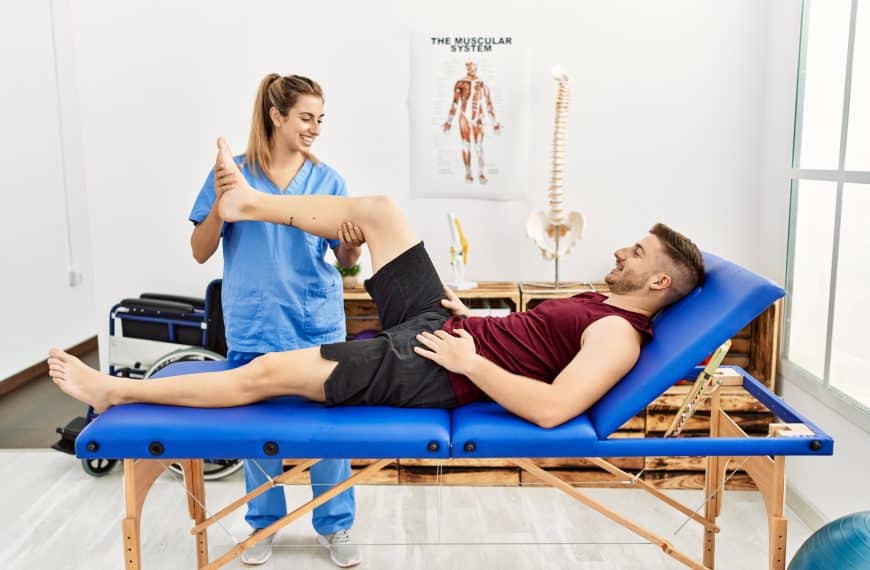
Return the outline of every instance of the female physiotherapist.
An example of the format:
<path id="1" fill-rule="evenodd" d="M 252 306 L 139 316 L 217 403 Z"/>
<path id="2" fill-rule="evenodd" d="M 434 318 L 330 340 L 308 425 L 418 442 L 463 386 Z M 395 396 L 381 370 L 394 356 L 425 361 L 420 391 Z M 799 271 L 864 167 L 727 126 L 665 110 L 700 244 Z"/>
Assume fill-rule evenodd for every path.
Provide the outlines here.
<path id="1" fill-rule="evenodd" d="M 324 258 L 328 246 L 332 248 L 340 265 L 348 268 L 357 262 L 364 237 L 359 229 L 347 222 L 339 231 L 340 240 L 329 241 L 287 226 L 258 222 L 223 223 L 216 207 L 213 170 L 201 189 L 189 217 L 195 226 L 191 239 L 192 254 L 200 264 L 210 259 L 223 237 L 223 271 L 222 296 L 229 360 L 241 365 L 267 352 L 284 351 L 346 340 L 341 281 L 338 273 Z M 236 159 L 250 185 L 261 192 L 279 195 L 347 195 L 345 180 L 334 170 L 310 154 L 323 117 L 323 92 L 317 83 L 305 77 L 269 74 L 262 80 L 257 93 L 247 152 Z M 356 508 L 353 487 L 313 510 L 313 523 L 321 544 L 329 548 L 331 560 L 342 568 L 359 564 L 361 555 L 349 536 Z M 249 501 L 246 520 L 257 532 L 287 514 L 283 487 L 276 487 Z M 345 459 L 322 460 L 309 470 L 314 497 L 351 475 L 349 461 Z M 245 461 L 246 488 L 249 492 L 283 471 L 281 459 Z M 272 555 L 271 537 L 244 552 L 241 559 L 248 564 L 263 564 Z"/>

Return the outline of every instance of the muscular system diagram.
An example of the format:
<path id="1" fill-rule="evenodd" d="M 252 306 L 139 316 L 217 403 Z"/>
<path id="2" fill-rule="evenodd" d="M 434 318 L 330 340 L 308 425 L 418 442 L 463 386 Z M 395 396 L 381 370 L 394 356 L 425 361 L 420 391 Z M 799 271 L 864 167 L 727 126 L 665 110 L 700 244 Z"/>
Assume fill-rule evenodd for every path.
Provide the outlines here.
<path id="1" fill-rule="evenodd" d="M 477 64 L 473 61 L 467 61 L 466 66 L 466 75 L 455 83 L 452 102 L 447 119 L 443 126 L 443 131 L 448 132 L 451 128 L 454 118 L 458 111 L 459 117 L 459 131 L 462 142 L 461 156 L 465 169 L 465 181 L 470 184 L 474 182 L 475 178 L 472 173 L 471 161 L 472 157 L 472 142 L 477 159 L 478 169 L 478 179 L 480 184 L 486 184 L 488 180 L 485 174 L 484 141 L 484 116 L 488 115 L 492 124 L 492 130 L 496 133 L 500 133 L 501 126 L 496 119 L 489 87 L 485 83 L 477 74 Z"/>

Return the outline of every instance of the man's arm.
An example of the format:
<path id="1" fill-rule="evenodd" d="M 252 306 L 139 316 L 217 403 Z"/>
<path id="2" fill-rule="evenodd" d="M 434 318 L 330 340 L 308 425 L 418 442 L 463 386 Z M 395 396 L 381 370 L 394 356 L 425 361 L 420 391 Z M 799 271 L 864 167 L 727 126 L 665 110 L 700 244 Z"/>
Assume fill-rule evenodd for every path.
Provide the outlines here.
<path id="1" fill-rule="evenodd" d="M 596 402 L 633 367 L 640 353 L 640 335 L 625 319 L 613 316 L 601 319 L 588 327 L 582 338 L 580 351 L 551 384 L 511 373 L 475 353 L 473 339 L 465 330 L 456 330 L 457 337 L 443 331 L 419 335 L 418 339 L 431 350 L 415 349 L 417 353 L 440 364 L 449 370 L 466 376 L 495 401 L 513 413 L 543 428 L 554 428 L 584 412 Z"/>

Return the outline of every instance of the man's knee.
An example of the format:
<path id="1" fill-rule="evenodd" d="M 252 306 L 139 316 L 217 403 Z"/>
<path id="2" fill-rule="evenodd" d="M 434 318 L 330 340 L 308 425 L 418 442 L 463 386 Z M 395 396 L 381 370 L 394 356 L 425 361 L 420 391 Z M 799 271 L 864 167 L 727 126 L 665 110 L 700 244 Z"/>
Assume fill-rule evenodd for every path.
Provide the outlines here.
<path id="1" fill-rule="evenodd" d="M 243 388 L 250 389 L 255 391 L 263 386 L 276 376 L 279 367 L 277 361 L 278 357 L 278 353 L 268 353 L 260 356 L 251 361 L 244 369 L 245 374 L 242 379 Z"/>
<path id="2" fill-rule="evenodd" d="M 391 197 L 381 195 L 360 198 L 357 202 L 357 214 L 360 216 L 358 222 L 365 225 L 389 223 L 390 220 L 393 220 L 402 215 L 397 203 Z"/>
<path id="3" fill-rule="evenodd" d="M 295 388 L 298 381 L 298 372 L 294 372 L 291 362 L 295 362 L 297 358 L 289 358 L 287 353 L 272 352 L 264 354 L 258 357 L 245 367 L 245 373 L 240 379 L 240 389 L 247 393 L 252 402 L 279 395 L 300 395 L 307 396 L 307 394 L 298 392 Z"/>

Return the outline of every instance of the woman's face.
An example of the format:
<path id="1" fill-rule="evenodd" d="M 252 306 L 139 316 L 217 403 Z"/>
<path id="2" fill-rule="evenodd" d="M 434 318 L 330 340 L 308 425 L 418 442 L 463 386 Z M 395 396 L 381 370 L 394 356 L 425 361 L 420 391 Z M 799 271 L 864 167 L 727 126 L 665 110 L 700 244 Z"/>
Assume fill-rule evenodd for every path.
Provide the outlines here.
<path id="1" fill-rule="evenodd" d="M 272 111 L 273 124 L 278 123 L 275 132 L 275 143 L 286 145 L 290 151 L 303 152 L 310 152 L 312 145 L 320 133 L 320 129 L 323 118 L 323 101 L 320 97 L 312 95 L 301 95 L 296 103 L 288 112 L 286 116 L 281 116 L 273 106 Z"/>

